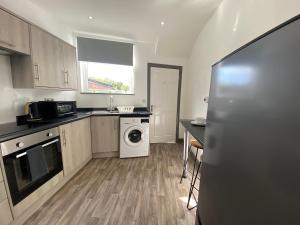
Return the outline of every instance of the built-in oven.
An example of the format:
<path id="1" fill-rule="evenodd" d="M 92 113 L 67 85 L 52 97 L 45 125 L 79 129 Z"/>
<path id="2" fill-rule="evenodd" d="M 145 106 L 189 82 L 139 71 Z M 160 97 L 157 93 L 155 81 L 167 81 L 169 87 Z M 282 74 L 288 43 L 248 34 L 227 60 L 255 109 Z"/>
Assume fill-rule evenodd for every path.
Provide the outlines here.
<path id="1" fill-rule="evenodd" d="M 60 140 L 58 128 L 53 128 L 11 140 L 1 143 L 1 148 L 7 180 L 13 205 L 17 204 L 42 185 L 61 171 L 63 170 L 62 158 Z"/>

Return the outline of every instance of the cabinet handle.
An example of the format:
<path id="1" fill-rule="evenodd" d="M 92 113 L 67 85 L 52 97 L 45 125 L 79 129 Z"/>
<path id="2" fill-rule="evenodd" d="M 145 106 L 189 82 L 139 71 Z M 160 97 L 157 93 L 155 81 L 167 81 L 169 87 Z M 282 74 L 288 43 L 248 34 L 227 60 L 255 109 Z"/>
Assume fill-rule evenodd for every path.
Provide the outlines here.
<path id="1" fill-rule="evenodd" d="M 62 130 L 63 140 L 63 145 L 66 146 L 66 142 L 65 129 Z"/>
<path id="2" fill-rule="evenodd" d="M 64 130 L 62 128 L 61 134 L 62 144 L 64 147 Z"/>
<path id="3" fill-rule="evenodd" d="M 69 73 L 70 72 L 66 71 L 67 77 L 67 84 L 69 84 Z"/>
<path id="4" fill-rule="evenodd" d="M 38 64 L 34 64 L 35 78 L 35 79 L 39 81 L 40 80 L 39 75 L 39 68 Z"/>
<path id="5" fill-rule="evenodd" d="M 64 80 L 65 84 L 68 84 L 69 82 L 69 75 L 68 71 L 63 71 L 64 75 Z"/>
<path id="6" fill-rule="evenodd" d="M 116 118 L 114 121 L 114 130 L 117 130 L 118 128 L 118 122 L 117 124 L 118 120 Z"/>
<path id="7" fill-rule="evenodd" d="M 64 128 L 64 141 L 66 147 L 67 145 L 66 132 Z"/>
<path id="8" fill-rule="evenodd" d="M 63 71 L 64 77 L 64 83 L 67 84 L 67 80 L 66 71 Z"/>
<path id="9" fill-rule="evenodd" d="M 16 47 L 16 45 L 5 41 L 4 40 L 0 40 L 0 42 L 11 47 Z"/>

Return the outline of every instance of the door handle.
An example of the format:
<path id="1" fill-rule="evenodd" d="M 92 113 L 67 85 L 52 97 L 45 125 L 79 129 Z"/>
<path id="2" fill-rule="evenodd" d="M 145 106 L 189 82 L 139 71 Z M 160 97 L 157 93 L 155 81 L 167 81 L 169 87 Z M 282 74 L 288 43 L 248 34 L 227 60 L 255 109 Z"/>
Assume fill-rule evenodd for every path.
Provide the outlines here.
<path id="1" fill-rule="evenodd" d="M 26 152 L 16 155 L 16 158 L 19 158 L 23 156 L 27 155 L 27 152 Z"/>
<path id="2" fill-rule="evenodd" d="M 63 140 L 63 145 L 66 146 L 66 140 L 65 131 L 66 130 L 62 129 L 62 134 L 63 138 L 62 136 Z"/>
<path id="3" fill-rule="evenodd" d="M 68 82 L 67 72 L 65 71 L 63 71 L 64 77 L 64 83 L 67 84 Z"/>
<path id="4" fill-rule="evenodd" d="M 35 75 L 35 79 L 38 80 L 39 80 L 39 68 L 38 64 L 34 64 Z"/>
<path id="5" fill-rule="evenodd" d="M 68 71 L 66 71 L 67 79 L 67 84 L 69 84 L 69 75 Z"/>
<path id="6" fill-rule="evenodd" d="M 152 114 L 154 106 L 155 105 L 151 105 L 150 107 L 150 111 Z"/>
<path id="7" fill-rule="evenodd" d="M 117 130 L 118 126 L 118 119 L 115 119 L 114 122 L 114 130 Z"/>
<path id="8" fill-rule="evenodd" d="M 55 140 L 49 142 L 42 145 L 42 147 L 45 147 L 50 145 L 59 141 L 59 139 L 55 139 Z"/>

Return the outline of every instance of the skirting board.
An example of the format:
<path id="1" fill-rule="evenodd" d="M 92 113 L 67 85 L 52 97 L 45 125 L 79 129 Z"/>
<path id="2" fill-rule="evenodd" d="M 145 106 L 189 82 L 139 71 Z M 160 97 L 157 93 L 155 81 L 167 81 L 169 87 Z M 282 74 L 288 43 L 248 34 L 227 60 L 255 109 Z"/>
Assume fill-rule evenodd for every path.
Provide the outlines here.
<path id="1" fill-rule="evenodd" d="M 31 216 L 48 200 L 58 191 L 77 173 L 93 158 L 90 157 L 78 168 L 71 174 L 65 177 L 51 190 L 40 197 L 40 199 L 35 202 L 22 213 L 23 214 L 16 218 L 15 217 L 12 223 L 9 225 L 18 225 L 22 224 Z M 59 176 L 60 174 L 56 175 Z"/>
<path id="2" fill-rule="evenodd" d="M 95 158 L 102 158 L 115 157 L 119 157 L 120 153 L 119 151 L 114 151 L 116 152 L 110 152 L 96 153 L 92 153 L 92 157 Z"/>

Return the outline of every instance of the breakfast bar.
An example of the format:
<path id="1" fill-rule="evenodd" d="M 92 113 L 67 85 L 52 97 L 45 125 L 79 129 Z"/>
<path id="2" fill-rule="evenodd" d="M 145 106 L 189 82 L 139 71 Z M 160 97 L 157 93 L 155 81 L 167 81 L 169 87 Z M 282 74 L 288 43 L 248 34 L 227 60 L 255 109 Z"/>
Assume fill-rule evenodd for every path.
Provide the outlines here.
<path id="1" fill-rule="evenodd" d="M 183 161 L 186 162 L 188 158 L 188 153 L 190 136 L 194 137 L 200 144 L 204 146 L 205 144 L 205 126 L 201 126 L 193 125 L 191 123 L 192 120 L 188 119 L 182 119 L 180 121 L 184 128 L 184 140 L 183 157 Z M 187 165 L 187 164 L 185 164 L 185 173 L 186 175 Z"/>

